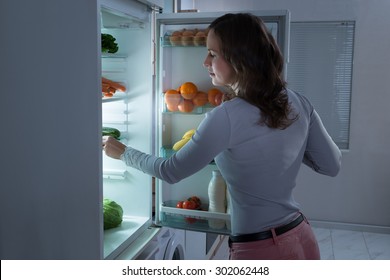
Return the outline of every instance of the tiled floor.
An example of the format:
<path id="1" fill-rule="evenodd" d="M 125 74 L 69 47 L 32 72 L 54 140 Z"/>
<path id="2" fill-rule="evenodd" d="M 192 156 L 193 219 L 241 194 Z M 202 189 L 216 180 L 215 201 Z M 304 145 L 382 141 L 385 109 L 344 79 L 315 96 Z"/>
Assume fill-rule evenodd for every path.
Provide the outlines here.
<path id="1" fill-rule="evenodd" d="M 313 227 L 314 232 L 317 238 L 319 244 L 321 255 L 321 259 L 330 260 L 390 260 L 390 234 L 386 234 L 369 232 L 353 231 L 336 229 L 332 229 Z"/>
<path id="2" fill-rule="evenodd" d="M 367 232 L 345 230 L 313 227 L 314 232 L 317 238 L 320 247 L 321 259 L 326 260 L 390 260 L 390 234 Z M 227 238 L 226 238 L 213 259 L 220 259 L 218 260 L 228 259 L 228 253 Z"/>

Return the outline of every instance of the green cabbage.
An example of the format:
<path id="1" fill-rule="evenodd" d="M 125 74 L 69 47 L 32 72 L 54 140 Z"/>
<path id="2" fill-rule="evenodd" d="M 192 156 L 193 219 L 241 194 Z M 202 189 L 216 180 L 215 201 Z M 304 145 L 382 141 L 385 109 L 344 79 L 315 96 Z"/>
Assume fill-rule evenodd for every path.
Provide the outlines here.
<path id="1" fill-rule="evenodd" d="M 118 226 L 122 223 L 123 217 L 123 210 L 121 206 L 114 201 L 113 201 L 109 199 L 103 199 L 103 205 L 104 225 L 104 230 L 117 227 Z"/>

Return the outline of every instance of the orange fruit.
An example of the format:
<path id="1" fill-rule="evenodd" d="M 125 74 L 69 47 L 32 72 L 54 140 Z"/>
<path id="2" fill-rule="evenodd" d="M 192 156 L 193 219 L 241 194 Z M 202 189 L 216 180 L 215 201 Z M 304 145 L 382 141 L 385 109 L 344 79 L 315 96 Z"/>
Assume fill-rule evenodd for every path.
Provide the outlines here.
<path id="1" fill-rule="evenodd" d="M 168 110 L 169 111 L 174 112 L 179 110 L 178 105 L 166 104 L 166 106 Z"/>
<path id="2" fill-rule="evenodd" d="M 220 90 L 216 88 L 213 88 L 208 91 L 208 99 L 209 103 L 213 105 L 214 106 L 218 106 L 222 101 L 223 94 Z"/>
<path id="3" fill-rule="evenodd" d="M 222 103 L 223 95 L 224 94 L 216 94 L 215 98 L 215 102 L 216 106 L 220 105 Z"/>
<path id="4" fill-rule="evenodd" d="M 171 90 L 166 91 L 164 95 L 164 100 L 166 104 L 167 109 L 170 111 L 178 111 L 178 106 L 180 102 L 182 99 L 181 94 L 177 91 L 173 89 L 169 89 Z"/>
<path id="5" fill-rule="evenodd" d="M 180 87 L 180 92 L 183 98 L 189 100 L 195 97 L 198 92 L 197 86 L 194 83 L 190 82 L 184 82 Z"/>
<path id="6" fill-rule="evenodd" d="M 180 103 L 181 97 L 180 93 L 177 91 L 173 89 L 170 89 L 166 91 L 164 95 L 164 100 L 167 105 L 173 105 L 171 106 L 178 105 Z"/>
<path id="7" fill-rule="evenodd" d="M 203 106 L 208 103 L 208 97 L 207 93 L 199 91 L 196 95 L 192 100 L 193 104 L 196 106 Z"/>
<path id="8" fill-rule="evenodd" d="M 179 111 L 184 113 L 188 113 L 193 111 L 194 107 L 194 105 L 191 101 L 186 99 L 182 99 L 179 104 L 178 107 Z"/>

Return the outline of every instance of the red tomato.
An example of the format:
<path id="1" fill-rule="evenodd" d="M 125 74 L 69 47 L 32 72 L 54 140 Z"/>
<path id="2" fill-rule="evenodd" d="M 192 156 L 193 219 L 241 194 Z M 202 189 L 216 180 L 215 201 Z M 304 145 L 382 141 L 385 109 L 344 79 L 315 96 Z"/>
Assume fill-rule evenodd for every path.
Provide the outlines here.
<path id="1" fill-rule="evenodd" d="M 177 208 L 183 208 L 183 201 L 178 201 L 176 205 Z"/>
<path id="2" fill-rule="evenodd" d="M 188 198 L 188 200 L 195 202 L 196 206 L 196 208 L 199 208 L 201 205 L 201 201 L 199 197 L 195 196 L 190 196 L 192 197 Z"/>
<path id="3" fill-rule="evenodd" d="M 196 218 L 186 217 L 185 220 L 187 223 L 192 224 L 196 222 L 198 220 Z"/>
<path id="4" fill-rule="evenodd" d="M 183 202 L 183 208 L 186 209 L 194 209 L 198 208 L 195 206 L 197 206 L 195 202 L 190 200 L 187 200 Z"/>

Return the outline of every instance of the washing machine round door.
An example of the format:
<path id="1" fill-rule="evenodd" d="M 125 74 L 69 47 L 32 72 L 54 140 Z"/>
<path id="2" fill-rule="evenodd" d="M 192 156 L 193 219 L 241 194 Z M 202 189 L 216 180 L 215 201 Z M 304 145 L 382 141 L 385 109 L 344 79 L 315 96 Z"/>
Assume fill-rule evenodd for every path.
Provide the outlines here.
<path id="1" fill-rule="evenodd" d="M 172 230 L 172 235 L 166 247 L 165 253 L 164 256 L 164 260 L 183 260 L 185 259 L 184 240 L 184 234 L 178 231 Z"/>

